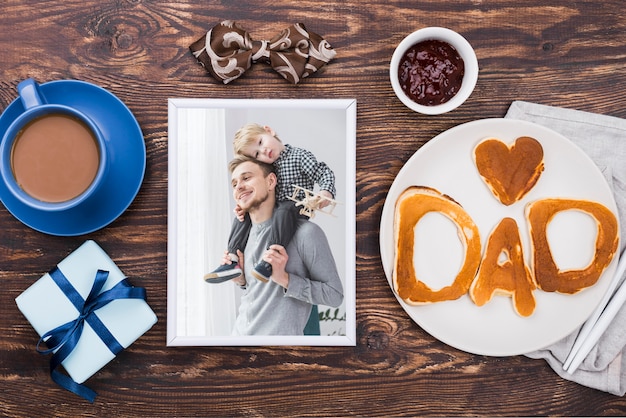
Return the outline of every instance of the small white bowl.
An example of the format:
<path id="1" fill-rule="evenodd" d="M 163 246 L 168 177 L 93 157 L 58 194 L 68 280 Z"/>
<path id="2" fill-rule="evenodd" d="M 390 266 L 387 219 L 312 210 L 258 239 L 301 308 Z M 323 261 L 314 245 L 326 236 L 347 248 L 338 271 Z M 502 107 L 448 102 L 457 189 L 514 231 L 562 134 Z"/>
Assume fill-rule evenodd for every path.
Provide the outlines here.
<path id="1" fill-rule="evenodd" d="M 394 91 L 397 97 L 409 108 L 415 111 L 423 114 L 434 115 L 448 112 L 460 106 L 471 94 L 476 84 L 478 77 L 478 62 L 474 50 L 467 40 L 458 33 L 446 28 L 438 27 L 428 27 L 416 31 L 410 34 L 403 39 L 396 48 L 392 56 L 390 67 L 390 80 Z M 455 48 L 464 62 L 464 75 L 461 87 L 455 96 L 442 104 L 430 106 L 420 105 L 407 96 L 402 89 L 398 77 L 398 68 L 401 60 L 404 54 L 409 48 L 418 43 L 427 40 L 438 40 L 446 42 Z"/>

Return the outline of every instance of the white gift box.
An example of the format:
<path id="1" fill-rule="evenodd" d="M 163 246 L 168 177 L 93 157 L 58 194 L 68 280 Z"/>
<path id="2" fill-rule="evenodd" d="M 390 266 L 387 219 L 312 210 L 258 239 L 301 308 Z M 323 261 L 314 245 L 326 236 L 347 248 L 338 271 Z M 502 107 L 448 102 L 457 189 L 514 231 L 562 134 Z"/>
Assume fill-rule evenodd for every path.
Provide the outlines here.
<path id="1" fill-rule="evenodd" d="M 40 336 L 59 326 L 76 319 L 79 315 L 78 311 L 48 273 L 46 273 L 15 299 L 19 309 Z M 108 271 L 109 275 L 100 293 L 110 289 L 125 278 L 124 274 L 101 248 L 94 241 L 88 240 L 58 264 L 58 268 L 82 297 L 87 300 L 98 270 Z M 116 299 L 96 311 L 97 316 L 123 348 L 127 348 L 157 322 L 157 317 L 144 299 Z M 116 357 L 86 321 L 82 334 L 74 349 L 65 360 L 61 363 L 68 374 L 76 383 L 82 383 Z"/>

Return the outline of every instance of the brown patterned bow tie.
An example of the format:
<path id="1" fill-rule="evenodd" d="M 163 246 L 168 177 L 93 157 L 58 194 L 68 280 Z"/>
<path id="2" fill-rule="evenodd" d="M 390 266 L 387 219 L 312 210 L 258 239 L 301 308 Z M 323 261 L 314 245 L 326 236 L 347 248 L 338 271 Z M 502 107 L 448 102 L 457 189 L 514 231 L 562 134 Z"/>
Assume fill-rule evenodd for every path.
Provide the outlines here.
<path id="1" fill-rule="evenodd" d="M 267 62 L 281 75 L 287 80 L 296 84 L 304 78 L 314 73 L 331 60 L 336 54 L 327 41 L 317 34 L 306 30 L 305 26 L 300 23 L 294 24 L 269 41 L 254 41 L 246 31 L 233 21 L 228 20 L 220 23 L 214 27 L 189 47 L 193 54 L 209 73 L 226 84 L 239 77 L 256 62 Z"/>

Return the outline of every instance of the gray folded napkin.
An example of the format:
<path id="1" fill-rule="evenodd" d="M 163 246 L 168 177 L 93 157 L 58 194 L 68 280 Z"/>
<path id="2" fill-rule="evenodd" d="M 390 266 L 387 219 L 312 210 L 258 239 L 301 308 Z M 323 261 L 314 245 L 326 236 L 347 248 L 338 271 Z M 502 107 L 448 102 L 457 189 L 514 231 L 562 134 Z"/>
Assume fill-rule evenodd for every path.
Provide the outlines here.
<path id="1" fill-rule="evenodd" d="M 510 107 L 505 117 L 533 122 L 551 129 L 568 138 L 590 156 L 603 173 L 613 191 L 618 209 L 621 227 L 620 236 L 620 252 L 626 247 L 626 120 L 609 116 L 518 101 L 514 101 Z M 561 377 L 586 386 L 620 396 L 626 394 L 626 356 L 624 352 L 626 344 L 626 304 L 620 310 L 599 341 L 574 373 L 570 374 L 563 369 L 563 365 L 574 343 L 579 329 L 551 346 L 526 354 L 530 358 L 544 358 Z"/>

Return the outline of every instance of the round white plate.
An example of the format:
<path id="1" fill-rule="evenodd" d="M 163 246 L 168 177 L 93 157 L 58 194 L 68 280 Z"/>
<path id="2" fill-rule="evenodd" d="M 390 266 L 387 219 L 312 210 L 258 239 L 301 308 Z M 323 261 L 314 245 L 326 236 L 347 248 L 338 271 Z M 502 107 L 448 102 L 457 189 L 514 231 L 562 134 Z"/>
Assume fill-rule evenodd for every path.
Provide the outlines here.
<path id="1" fill-rule="evenodd" d="M 460 203 L 473 219 L 480 231 L 483 253 L 488 236 L 503 217 L 513 217 L 518 223 L 526 262 L 530 269 L 530 240 L 524 209 L 527 203 L 540 199 L 558 197 L 591 200 L 604 204 L 617 215 L 617 209 L 611 190 L 599 169 L 588 156 L 568 139 L 545 127 L 528 122 L 508 119 L 484 119 L 457 126 L 436 136 L 417 151 L 399 172 L 390 189 L 383 208 L 380 230 L 380 250 L 384 270 L 391 288 L 394 257 L 394 242 L 393 229 L 394 207 L 398 197 L 408 186 L 417 185 L 435 188 Z M 514 311 L 510 297 L 496 295 L 484 307 L 475 306 L 467 293 L 458 300 L 415 306 L 409 305 L 399 298 L 399 303 L 413 320 L 429 334 L 447 344 L 466 352 L 495 356 L 518 355 L 546 347 L 571 333 L 587 319 L 606 291 L 616 267 L 617 256 L 594 285 L 572 296 L 535 290 L 536 308 L 531 317 L 521 317 Z M 535 186 L 522 200 L 508 207 L 501 204 L 490 191 L 478 173 L 473 160 L 473 148 L 486 137 L 495 137 L 508 144 L 521 136 L 532 136 L 543 145 L 545 169 Z M 453 224 L 438 214 L 429 214 L 417 226 L 416 247 L 423 250 L 415 256 L 418 277 L 434 288 L 451 283 L 460 266 L 462 251 Z M 548 229 L 550 244 L 559 268 L 584 268 L 592 258 L 596 234 L 595 224 L 589 216 L 566 211 L 556 216 Z M 438 274 L 448 275 L 449 281 L 444 283 L 434 277 Z"/>

